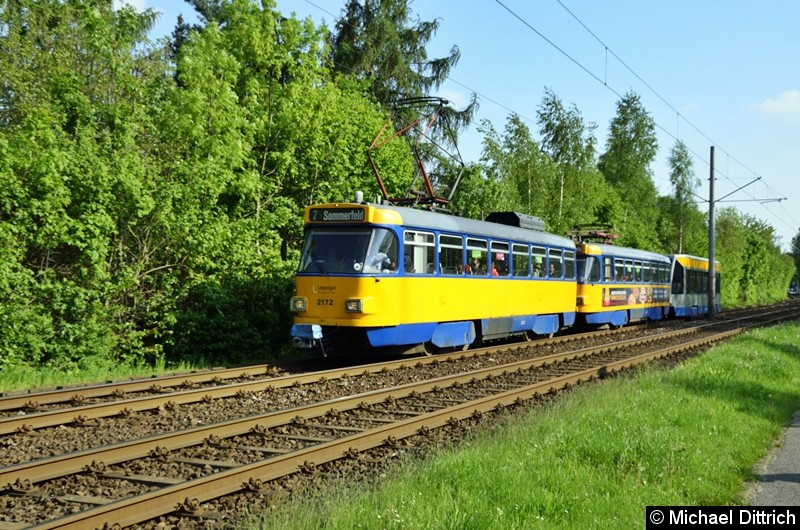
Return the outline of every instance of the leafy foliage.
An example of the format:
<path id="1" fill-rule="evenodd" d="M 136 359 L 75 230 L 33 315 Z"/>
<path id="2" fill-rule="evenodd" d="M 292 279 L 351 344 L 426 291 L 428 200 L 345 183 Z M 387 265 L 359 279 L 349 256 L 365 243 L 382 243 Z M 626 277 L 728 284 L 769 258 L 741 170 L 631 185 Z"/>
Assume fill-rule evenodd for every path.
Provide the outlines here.
<path id="1" fill-rule="evenodd" d="M 629 92 L 617 103 L 617 114 L 611 123 L 605 152 L 599 156 L 598 167 L 608 181 L 618 192 L 622 201 L 622 218 L 618 226 L 623 235 L 621 242 L 626 245 L 656 251 L 660 250 L 660 245 L 655 236 L 657 193 L 652 177 L 651 165 L 657 155 L 657 141 L 655 135 L 655 122 L 642 106 L 639 96 Z"/>
<path id="2" fill-rule="evenodd" d="M 153 44 L 146 37 L 157 15 L 153 10 L 113 9 L 110 1 L 17 0 L 0 7 L 0 253 L 0 367 L 38 366 L 67 371 L 116 364 L 168 366 L 184 362 L 226 363 L 260 359 L 283 348 L 291 321 L 285 302 L 291 292 L 294 260 L 281 260 L 281 243 L 301 237 L 303 207 L 311 203 L 348 200 L 357 189 L 372 197 L 379 192 L 366 154 L 373 139 L 393 115 L 397 96 L 427 96 L 458 62 L 458 48 L 442 59 L 429 59 L 424 48 L 440 24 L 416 20 L 405 0 L 348 2 L 335 35 L 307 20 L 284 17 L 270 0 L 192 0 L 204 23 L 191 27 L 180 21 L 172 37 Z M 618 104 L 604 153 L 597 156 L 594 124 L 585 124 L 577 108 L 565 105 L 548 89 L 537 111 L 539 140 L 518 115 L 510 115 L 501 134 L 485 121 L 482 160 L 463 169 L 453 158 L 437 157 L 434 181 L 438 191 L 448 193 L 461 175 L 452 207 L 463 215 L 481 219 L 492 210 L 515 210 L 543 217 L 551 231 L 562 233 L 580 223 L 607 223 L 619 228 L 627 244 L 657 250 L 705 254 L 705 216 L 680 193 L 658 198 L 649 169 L 657 151 L 652 120 L 635 94 L 627 94 Z M 783 296 L 794 268 L 791 257 L 781 254 L 770 226 L 729 209 L 718 214 L 718 258 L 723 264 L 723 305 L 751 303 Z M 373 152 L 390 195 L 402 196 L 412 180 L 414 164 L 408 144 L 395 138 Z M 677 191 L 695 186 L 689 159 L 678 143 L 672 152 L 672 178 Z M 463 113 L 444 107 L 443 118 L 455 130 L 467 123 L 477 105 L 475 96 Z"/>

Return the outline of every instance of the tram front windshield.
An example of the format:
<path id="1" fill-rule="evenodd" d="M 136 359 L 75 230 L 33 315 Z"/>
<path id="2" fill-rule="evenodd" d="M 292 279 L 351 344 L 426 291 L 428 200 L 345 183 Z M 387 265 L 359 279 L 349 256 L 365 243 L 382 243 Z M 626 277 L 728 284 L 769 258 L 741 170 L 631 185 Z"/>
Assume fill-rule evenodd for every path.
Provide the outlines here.
<path id="1" fill-rule="evenodd" d="M 392 231 L 382 228 L 330 228 L 314 227 L 307 230 L 298 272 L 316 274 L 356 274 L 395 273 L 397 269 L 398 244 L 396 235 Z"/>

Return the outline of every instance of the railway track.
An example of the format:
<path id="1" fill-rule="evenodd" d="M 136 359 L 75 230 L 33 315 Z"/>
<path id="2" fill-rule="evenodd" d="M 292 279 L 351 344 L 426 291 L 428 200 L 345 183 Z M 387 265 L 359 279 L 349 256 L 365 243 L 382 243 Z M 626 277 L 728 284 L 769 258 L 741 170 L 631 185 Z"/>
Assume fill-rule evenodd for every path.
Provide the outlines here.
<path id="1" fill-rule="evenodd" d="M 322 465 L 342 459 L 358 459 L 367 451 L 465 419 L 645 362 L 708 345 L 768 319 L 795 318 L 796 308 L 789 313 L 761 314 L 759 322 L 732 321 L 694 327 L 579 348 L 565 347 L 554 353 L 556 345 L 528 344 L 449 356 L 389 362 L 359 368 L 363 371 L 354 377 L 345 370 L 329 370 L 321 373 L 270 378 L 268 391 L 244 386 L 249 382 L 232 383 L 226 393 L 234 398 L 201 400 L 203 404 L 228 401 L 250 403 L 249 414 L 226 407 L 229 419 L 143 436 L 112 444 L 86 444 L 86 448 L 0 467 L 0 508 L 0 528 L 101 528 L 107 523 L 129 526 L 167 515 L 215 520 L 226 516 L 225 502 L 210 506 L 206 502 L 242 491 L 261 492 L 272 482 L 297 473 L 315 473 Z M 41 440 L 65 428 L 56 423 L 46 427 L 22 427 L 0 438 L 0 444 L 8 448 L 28 438 Z M 266 405 L 261 413 L 253 412 L 260 393 L 284 394 L 281 406 Z M 179 405 L 156 404 L 157 396 L 119 401 L 120 410 L 130 410 L 131 401 L 151 398 L 160 418 Z M 104 428 L 100 412 L 94 419 L 85 419 L 75 428 L 91 435 Z M 304 403 L 291 403 L 302 390 L 308 398 Z M 122 413 L 122 420 L 130 420 L 137 412 Z M 566 344 L 581 345 L 582 338 Z"/>
<path id="2" fill-rule="evenodd" d="M 72 410 L 81 407 L 151 396 L 162 396 L 187 390 L 198 391 L 204 388 L 212 388 L 240 383 L 250 383 L 273 379 L 281 376 L 320 370 L 320 364 L 331 366 L 340 365 L 344 367 L 353 366 L 348 360 L 320 359 L 290 361 L 231 368 L 220 368 L 121 381 L 111 381 L 101 384 L 76 386 L 36 391 L 20 391 L 0 392 L 0 422 L 4 418 L 30 415 L 64 409 Z M 599 336 L 597 332 L 562 336 L 536 342 L 543 345 L 575 341 L 588 337 Z M 744 308 L 720 313 L 720 320 L 736 318 L 764 310 Z M 609 332 L 598 332 L 605 335 L 637 333 L 636 328 L 623 328 Z M 679 320 L 657 324 L 661 326 L 683 325 Z M 786 307 L 791 307 L 792 303 L 774 304 L 774 311 Z M 356 358 L 355 363 L 362 362 Z"/>

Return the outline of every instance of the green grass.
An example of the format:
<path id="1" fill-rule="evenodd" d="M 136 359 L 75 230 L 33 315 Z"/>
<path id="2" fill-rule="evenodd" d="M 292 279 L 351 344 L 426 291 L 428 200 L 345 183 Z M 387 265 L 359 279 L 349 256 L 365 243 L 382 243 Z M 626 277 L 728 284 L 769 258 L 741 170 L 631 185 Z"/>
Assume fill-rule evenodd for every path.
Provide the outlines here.
<path id="1" fill-rule="evenodd" d="M 45 368 L 34 368 L 23 366 L 4 367 L 0 372 L 0 392 L 7 392 L 32 389 L 41 389 L 92 383 L 103 383 L 107 381 L 118 381 L 135 378 L 142 378 L 167 373 L 166 368 L 162 365 L 153 367 L 143 366 L 133 366 L 93 360 L 86 363 L 77 364 L 70 370 L 56 370 Z M 193 370 L 198 368 L 185 365 L 173 367 L 169 372 L 184 372 Z"/>
<path id="2" fill-rule="evenodd" d="M 480 435 L 457 448 L 409 464 L 372 487 L 338 488 L 306 501 L 280 504 L 247 528 L 340 529 L 405 529 L 642 528 L 646 505 L 723 505 L 746 504 L 743 494 L 745 482 L 752 478 L 752 469 L 800 406 L 800 324 L 795 323 L 754 331 L 713 349 L 673 370 L 648 367 L 635 374 L 576 389 L 552 405 L 532 411 L 498 431 Z"/>

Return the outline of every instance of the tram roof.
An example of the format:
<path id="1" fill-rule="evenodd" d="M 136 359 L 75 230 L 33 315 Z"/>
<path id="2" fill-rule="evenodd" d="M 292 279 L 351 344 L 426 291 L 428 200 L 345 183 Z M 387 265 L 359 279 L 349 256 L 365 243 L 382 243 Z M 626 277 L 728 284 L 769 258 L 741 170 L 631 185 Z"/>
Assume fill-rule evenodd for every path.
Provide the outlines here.
<path id="1" fill-rule="evenodd" d="M 396 206 L 371 204 L 372 207 L 393 210 L 400 214 L 404 226 L 420 228 L 425 228 L 450 232 L 455 232 L 473 236 L 478 236 L 565 247 L 575 248 L 574 242 L 569 238 L 546 232 L 522 228 L 498 223 L 466 218 L 454 215 Z"/>
<path id="2" fill-rule="evenodd" d="M 685 254 L 675 254 L 669 256 L 671 260 L 675 261 L 683 265 L 708 270 L 708 258 Z M 720 264 L 719 260 L 715 260 L 715 267 L 716 271 L 720 271 Z"/>
<path id="3" fill-rule="evenodd" d="M 626 247 L 621 247 L 613 245 L 597 243 L 585 243 L 584 246 L 590 250 L 585 253 L 595 255 L 605 255 L 623 258 L 637 259 L 641 260 L 658 261 L 667 263 L 671 260 L 667 256 L 653 252 Z"/>
<path id="4" fill-rule="evenodd" d="M 570 248 L 575 248 L 574 242 L 569 238 L 550 233 L 491 222 L 466 218 L 450 214 L 435 212 L 400 206 L 370 203 L 361 203 L 361 205 L 380 210 L 396 212 L 400 219 L 400 225 L 410 228 L 434 230 L 479 237 L 483 237 Z M 345 204 L 341 203 L 335 206 L 351 206 L 356 203 Z"/>

